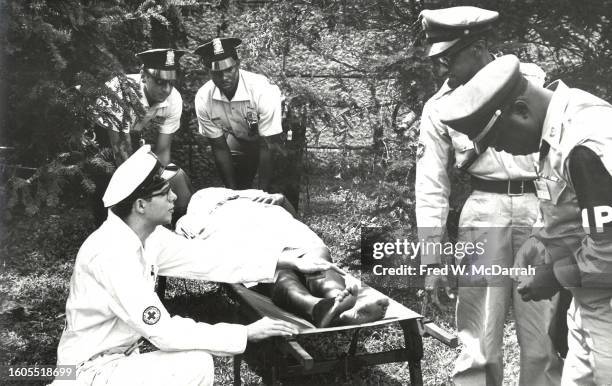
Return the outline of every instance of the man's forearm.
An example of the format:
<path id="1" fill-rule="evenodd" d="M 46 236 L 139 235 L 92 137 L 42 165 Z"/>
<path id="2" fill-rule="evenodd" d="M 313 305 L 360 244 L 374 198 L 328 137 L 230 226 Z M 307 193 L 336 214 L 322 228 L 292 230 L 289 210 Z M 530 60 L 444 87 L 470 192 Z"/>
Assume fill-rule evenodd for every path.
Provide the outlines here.
<path id="1" fill-rule="evenodd" d="M 129 133 L 117 132 L 111 131 L 110 138 L 111 136 L 111 146 L 115 160 L 115 164 L 117 167 L 121 165 L 131 155 L 132 151 L 131 138 Z"/>
<path id="2" fill-rule="evenodd" d="M 259 187 L 261 190 L 268 191 L 272 175 L 273 169 L 272 154 L 269 147 L 265 144 L 260 145 L 259 160 L 259 167 L 258 171 L 259 177 Z"/>
<path id="3" fill-rule="evenodd" d="M 220 148 L 213 146 L 213 152 L 215 160 L 216 165 L 225 186 L 230 189 L 235 189 L 237 188 L 231 156 L 229 149 Z"/>

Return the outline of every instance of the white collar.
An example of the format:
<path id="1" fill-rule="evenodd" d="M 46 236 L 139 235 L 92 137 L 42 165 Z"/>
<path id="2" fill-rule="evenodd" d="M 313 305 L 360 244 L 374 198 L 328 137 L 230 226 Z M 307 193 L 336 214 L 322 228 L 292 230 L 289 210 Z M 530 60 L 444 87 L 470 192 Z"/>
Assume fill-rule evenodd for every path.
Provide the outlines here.
<path id="1" fill-rule="evenodd" d="M 103 226 L 108 228 L 114 235 L 113 242 L 120 243 L 121 245 L 129 250 L 137 250 L 144 247 L 140 239 L 133 229 L 129 226 L 109 209 L 107 219 L 104 223 Z"/>
<path id="2" fill-rule="evenodd" d="M 542 129 L 542 134 L 540 142 L 540 148 L 542 145 L 542 141 L 546 141 L 550 145 L 554 147 L 555 143 L 559 143 L 561 139 L 561 134 L 559 131 L 561 127 L 563 117 L 569 101 L 569 96 L 570 88 L 560 80 L 556 80 L 546 88 L 554 92 L 548 106 Z"/>

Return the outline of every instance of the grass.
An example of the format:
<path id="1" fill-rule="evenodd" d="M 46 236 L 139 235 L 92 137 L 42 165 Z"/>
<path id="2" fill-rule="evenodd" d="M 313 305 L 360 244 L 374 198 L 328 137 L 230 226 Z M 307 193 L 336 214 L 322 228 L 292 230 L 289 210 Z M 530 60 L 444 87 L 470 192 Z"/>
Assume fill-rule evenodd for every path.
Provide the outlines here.
<path id="1" fill-rule="evenodd" d="M 58 208 L 53 210 L 47 209 L 34 218 L 21 218 L 12 222 L 3 233 L 0 261 L 0 363 L 15 365 L 54 364 L 56 360 L 56 348 L 64 323 L 64 309 L 73 262 L 80 244 L 93 229 L 88 209 L 72 209 Z M 327 242 L 341 267 L 358 275 L 360 225 L 382 222 L 409 236 L 411 227 L 405 219 L 408 214 L 391 207 L 382 209 L 375 193 L 381 184 L 377 180 L 314 176 L 309 183 L 310 204 L 303 209 L 303 220 Z M 214 284 L 187 280 L 169 279 L 166 305 L 172 313 L 190 316 L 202 322 L 238 321 L 238 306 L 230 300 L 222 289 Z M 351 372 L 348 378 L 339 373 L 288 379 L 283 384 L 352 384 L 398 384 L 407 384 L 410 372 L 404 362 L 359 369 Z M 460 349 L 450 349 L 429 337 L 424 342 L 423 378 L 426 385 L 446 385 Z M 398 347 L 404 342 L 400 328 L 393 326 L 362 332 L 358 350 L 375 351 Z M 299 340 L 313 355 L 333 358 L 347 351 L 351 336 L 346 333 Z M 513 321 L 506 323 L 504 338 L 505 384 L 515 384 L 518 376 L 518 349 Z M 247 385 L 262 383 L 261 372 L 256 367 L 263 365 L 252 358 L 261 357 L 261 347 L 252 347 L 249 363 L 242 363 L 242 382 Z M 215 384 L 228 385 L 233 381 L 232 358 L 215 358 Z M 421 307 L 414 288 L 391 288 L 388 295 L 420 313 Z M 454 315 L 452 311 L 430 310 L 427 316 L 449 331 L 454 331 Z M 34 385 L 45 382 L 30 382 Z"/>

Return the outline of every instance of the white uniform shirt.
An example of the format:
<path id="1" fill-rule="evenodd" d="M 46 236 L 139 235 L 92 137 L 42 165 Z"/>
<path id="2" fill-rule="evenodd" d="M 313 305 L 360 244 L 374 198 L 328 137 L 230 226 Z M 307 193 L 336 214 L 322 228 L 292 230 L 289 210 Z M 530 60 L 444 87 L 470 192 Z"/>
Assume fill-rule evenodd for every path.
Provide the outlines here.
<path id="1" fill-rule="evenodd" d="M 428 242 L 440 242 L 444 236 L 449 208 L 450 182 L 448 171 L 449 162 L 454 154 L 456 166 L 460 167 L 474 152 L 473 142 L 465 135 L 452 129 L 439 121 L 436 109 L 442 99 L 453 91 L 446 81 L 439 91 L 425 104 L 421 118 L 415 187 L 415 208 L 417 223 L 419 230 L 419 240 L 423 239 Z M 536 178 L 533 164 L 537 155 L 515 156 L 505 152 L 498 152 L 489 147 L 467 170 L 473 176 L 487 180 L 512 180 L 516 179 L 531 180 Z M 544 83 L 545 73 L 536 64 L 521 64 L 521 71 L 529 81 L 539 85 Z M 422 264 L 440 263 L 440 256 L 422 255 Z"/>
<path id="2" fill-rule="evenodd" d="M 226 133 L 234 135 L 236 138 L 247 141 L 256 141 L 259 136 L 271 136 L 282 132 L 281 121 L 282 117 L 281 104 L 281 94 L 279 88 L 271 83 L 265 76 L 239 69 L 239 79 L 236 93 L 230 102 L 211 80 L 199 89 L 195 98 L 195 107 L 198 120 L 200 134 L 210 138 L 218 138 Z M 258 133 L 250 133 L 247 118 L 258 121 Z"/>
<path id="3" fill-rule="evenodd" d="M 154 292 L 155 279 L 158 274 L 205 280 L 231 282 L 242 282 L 270 280 L 274 277 L 278 258 L 283 250 L 282 246 L 272 240 L 264 245 L 257 243 L 264 231 L 254 230 L 240 237 L 242 242 L 232 246 L 231 251 L 226 246 L 226 240 L 212 235 L 206 240 L 188 240 L 159 225 L 149 237 L 143 246 L 136 234 L 120 219 L 109 210 L 108 219 L 84 242 L 77 256 L 70 284 L 70 291 L 66 306 L 66 324 L 58 348 L 58 364 L 78 365 L 98 354 L 123 352 L 136 343 L 142 335 L 163 351 L 190 350 L 203 350 L 216 354 L 234 354 L 244 352 L 247 340 L 246 326 L 222 323 L 211 325 L 176 316 L 171 317 Z"/>
<path id="4" fill-rule="evenodd" d="M 146 125 L 153 124 L 159 127 L 159 133 L 166 134 L 171 134 L 177 131 L 180 127 L 180 122 L 182 111 L 182 97 L 174 87 L 166 100 L 150 106 L 145 95 L 144 86 L 142 82 L 141 74 L 128 74 L 127 78 L 139 85 L 141 94 L 140 101 L 145 110 L 145 115 L 142 119 L 138 119 L 133 109 L 129 110 L 129 117 L 124 117 L 124 111 L 118 106 L 112 106 L 112 103 L 106 98 L 99 98 L 98 105 L 110 110 L 111 113 L 121 122 L 127 122 L 127 127 L 118 128 L 112 124 L 111 129 L 118 132 L 142 131 Z M 121 95 L 120 84 L 118 78 L 114 78 L 105 85 L 119 95 Z M 105 127 L 110 126 L 100 118 L 99 123 Z"/>
<path id="5" fill-rule="evenodd" d="M 567 160 L 572 150 L 578 146 L 585 146 L 601 157 L 602 162 L 608 172 L 612 175 L 612 132 L 609 125 L 612 120 L 612 105 L 584 91 L 568 88 L 563 82 L 559 81 L 549 86 L 554 92 L 547 111 L 542 133 L 542 138 L 550 147 L 548 154 L 536 163 L 540 181 L 545 184 L 546 194 L 539 194 L 542 226 L 534 235 L 546 245 L 547 256 L 553 260 L 558 260 L 571 255 L 575 258 L 581 273 L 583 286 L 598 286 L 609 284 L 598 282 L 602 277 L 599 273 L 612 273 L 612 246 L 609 240 L 595 241 L 586 234 L 575 190 L 569 173 Z"/>

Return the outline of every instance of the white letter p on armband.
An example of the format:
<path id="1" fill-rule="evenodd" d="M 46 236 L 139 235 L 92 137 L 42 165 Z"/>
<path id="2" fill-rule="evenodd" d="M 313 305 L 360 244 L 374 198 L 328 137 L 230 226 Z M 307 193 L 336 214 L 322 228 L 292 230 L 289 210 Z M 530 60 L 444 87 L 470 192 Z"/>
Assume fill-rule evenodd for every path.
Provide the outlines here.
<path id="1" fill-rule="evenodd" d="M 603 226 L 604 224 L 612 222 L 612 207 L 608 206 L 598 206 L 593 208 L 593 215 L 595 223 L 595 227 L 598 233 L 603 232 Z M 591 225 L 588 218 L 588 208 L 582 209 L 583 228 L 590 228 Z"/>

